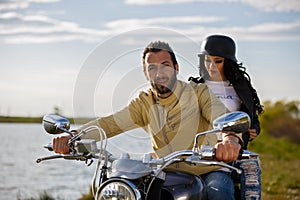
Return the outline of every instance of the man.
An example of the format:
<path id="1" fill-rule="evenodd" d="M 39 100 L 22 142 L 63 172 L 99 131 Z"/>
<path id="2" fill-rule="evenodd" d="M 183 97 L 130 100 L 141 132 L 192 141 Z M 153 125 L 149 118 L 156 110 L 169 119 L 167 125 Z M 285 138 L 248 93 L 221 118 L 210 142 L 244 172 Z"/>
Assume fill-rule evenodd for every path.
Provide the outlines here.
<path id="1" fill-rule="evenodd" d="M 141 92 L 137 98 L 131 101 L 129 105 L 122 110 L 109 116 L 100 118 L 90 122 L 81 127 L 76 131 L 80 131 L 89 126 L 94 125 L 101 127 L 106 133 L 108 138 L 134 128 L 141 127 L 151 135 L 153 148 L 159 157 L 165 156 L 172 152 L 179 150 L 192 148 L 194 136 L 198 133 L 209 129 L 212 120 L 226 112 L 224 105 L 209 91 L 206 85 L 202 84 L 189 84 L 177 79 L 179 66 L 174 53 L 168 44 L 164 42 L 156 41 L 147 45 L 143 53 L 143 68 L 146 79 L 150 82 L 152 87 L 147 91 Z M 203 170 L 194 166 L 192 170 L 190 166 L 181 164 L 172 166 L 177 170 L 191 172 L 198 175 L 203 174 L 208 188 L 214 189 L 207 189 L 209 199 L 234 199 L 234 191 L 232 182 L 229 176 L 225 172 L 219 171 L 206 173 L 214 169 Z M 215 135 L 211 135 L 206 137 L 201 141 L 215 146 L 216 150 L 216 159 L 220 161 L 229 162 L 237 159 L 241 147 L 239 143 L 240 139 L 232 135 L 227 135 L 222 142 L 217 143 L 217 139 Z M 56 153 L 68 153 L 69 149 L 67 143 L 69 136 L 56 138 L 53 141 L 53 148 Z M 99 140 L 98 133 L 88 133 L 83 138 L 94 138 Z"/>

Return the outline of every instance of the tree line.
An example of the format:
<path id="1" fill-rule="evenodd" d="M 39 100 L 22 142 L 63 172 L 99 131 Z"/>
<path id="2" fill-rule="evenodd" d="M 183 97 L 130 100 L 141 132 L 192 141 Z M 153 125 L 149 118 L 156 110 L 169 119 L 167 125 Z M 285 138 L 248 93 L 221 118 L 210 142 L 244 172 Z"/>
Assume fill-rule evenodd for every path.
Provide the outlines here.
<path id="1" fill-rule="evenodd" d="M 300 101 L 287 101 L 281 100 L 276 102 L 266 101 L 263 103 L 264 107 L 264 112 L 259 116 L 261 124 L 261 128 L 265 131 L 263 132 L 272 136 L 272 137 L 279 138 L 285 137 L 292 141 L 293 143 L 300 144 L 300 108 L 299 110 Z"/>

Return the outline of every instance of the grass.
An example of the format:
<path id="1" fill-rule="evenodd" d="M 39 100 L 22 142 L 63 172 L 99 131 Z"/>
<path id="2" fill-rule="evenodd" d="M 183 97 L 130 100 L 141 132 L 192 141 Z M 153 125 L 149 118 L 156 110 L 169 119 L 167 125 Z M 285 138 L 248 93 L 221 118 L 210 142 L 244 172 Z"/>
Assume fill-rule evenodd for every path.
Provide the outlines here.
<path id="1" fill-rule="evenodd" d="M 40 195 L 36 198 L 32 198 L 34 197 L 27 199 L 16 198 L 18 199 L 16 200 L 55 200 L 55 198 L 50 195 L 45 191 L 43 193 L 39 194 Z M 60 200 L 59 198 L 58 200 Z"/>
<path id="2" fill-rule="evenodd" d="M 12 116 L 0 116 L 0 122 L 5 123 L 41 123 L 42 121 L 42 117 L 28 117 Z"/>
<path id="3" fill-rule="evenodd" d="M 42 123 L 42 118 L 44 117 L 30 117 L 12 116 L 0 116 L 0 123 Z M 92 118 L 67 118 L 69 119 L 71 124 L 74 124 L 76 121 L 76 124 L 83 124 L 88 122 L 92 120 Z"/>
<path id="4" fill-rule="evenodd" d="M 292 143 L 292 142 L 285 138 L 275 139 L 268 135 L 262 132 L 257 139 L 254 140 L 250 145 L 249 149 L 260 154 L 261 165 L 262 169 L 262 199 L 265 200 L 285 200 L 283 199 L 295 200 L 299 199 L 300 189 L 300 146 Z"/>

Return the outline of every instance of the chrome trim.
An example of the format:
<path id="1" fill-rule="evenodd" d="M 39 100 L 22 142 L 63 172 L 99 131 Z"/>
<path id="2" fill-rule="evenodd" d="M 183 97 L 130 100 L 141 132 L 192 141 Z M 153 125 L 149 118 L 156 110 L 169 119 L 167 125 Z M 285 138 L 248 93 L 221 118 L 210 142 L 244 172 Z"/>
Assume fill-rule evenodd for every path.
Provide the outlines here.
<path id="1" fill-rule="evenodd" d="M 117 183 L 119 182 L 124 183 L 130 187 L 134 193 L 136 198 L 136 200 L 142 200 L 142 197 L 140 192 L 136 186 L 136 185 L 134 184 L 130 181 L 125 179 L 119 178 L 112 178 L 108 180 L 101 184 L 101 185 L 98 191 L 97 192 L 97 199 L 98 199 L 102 198 L 99 196 L 98 198 L 98 195 L 102 190 L 104 187 L 111 183 Z"/>

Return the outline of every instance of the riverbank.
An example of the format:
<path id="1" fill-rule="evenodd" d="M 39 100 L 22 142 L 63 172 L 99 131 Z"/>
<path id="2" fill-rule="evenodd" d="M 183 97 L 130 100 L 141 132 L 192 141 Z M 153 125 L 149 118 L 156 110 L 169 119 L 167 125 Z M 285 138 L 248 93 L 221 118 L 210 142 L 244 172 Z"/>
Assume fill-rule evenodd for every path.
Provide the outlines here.
<path id="1" fill-rule="evenodd" d="M 0 123 L 42 123 L 42 118 L 44 117 L 31 117 L 13 116 L 0 116 Z M 75 118 L 77 119 L 71 118 L 67 118 L 69 119 L 71 124 L 74 124 L 76 121 L 76 124 L 82 124 L 86 123 L 91 120 L 93 119 L 89 118 Z"/>
<path id="2" fill-rule="evenodd" d="M 0 123 L 41 123 L 42 121 L 42 117 L 29 117 L 13 116 L 0 116 Z"/>

